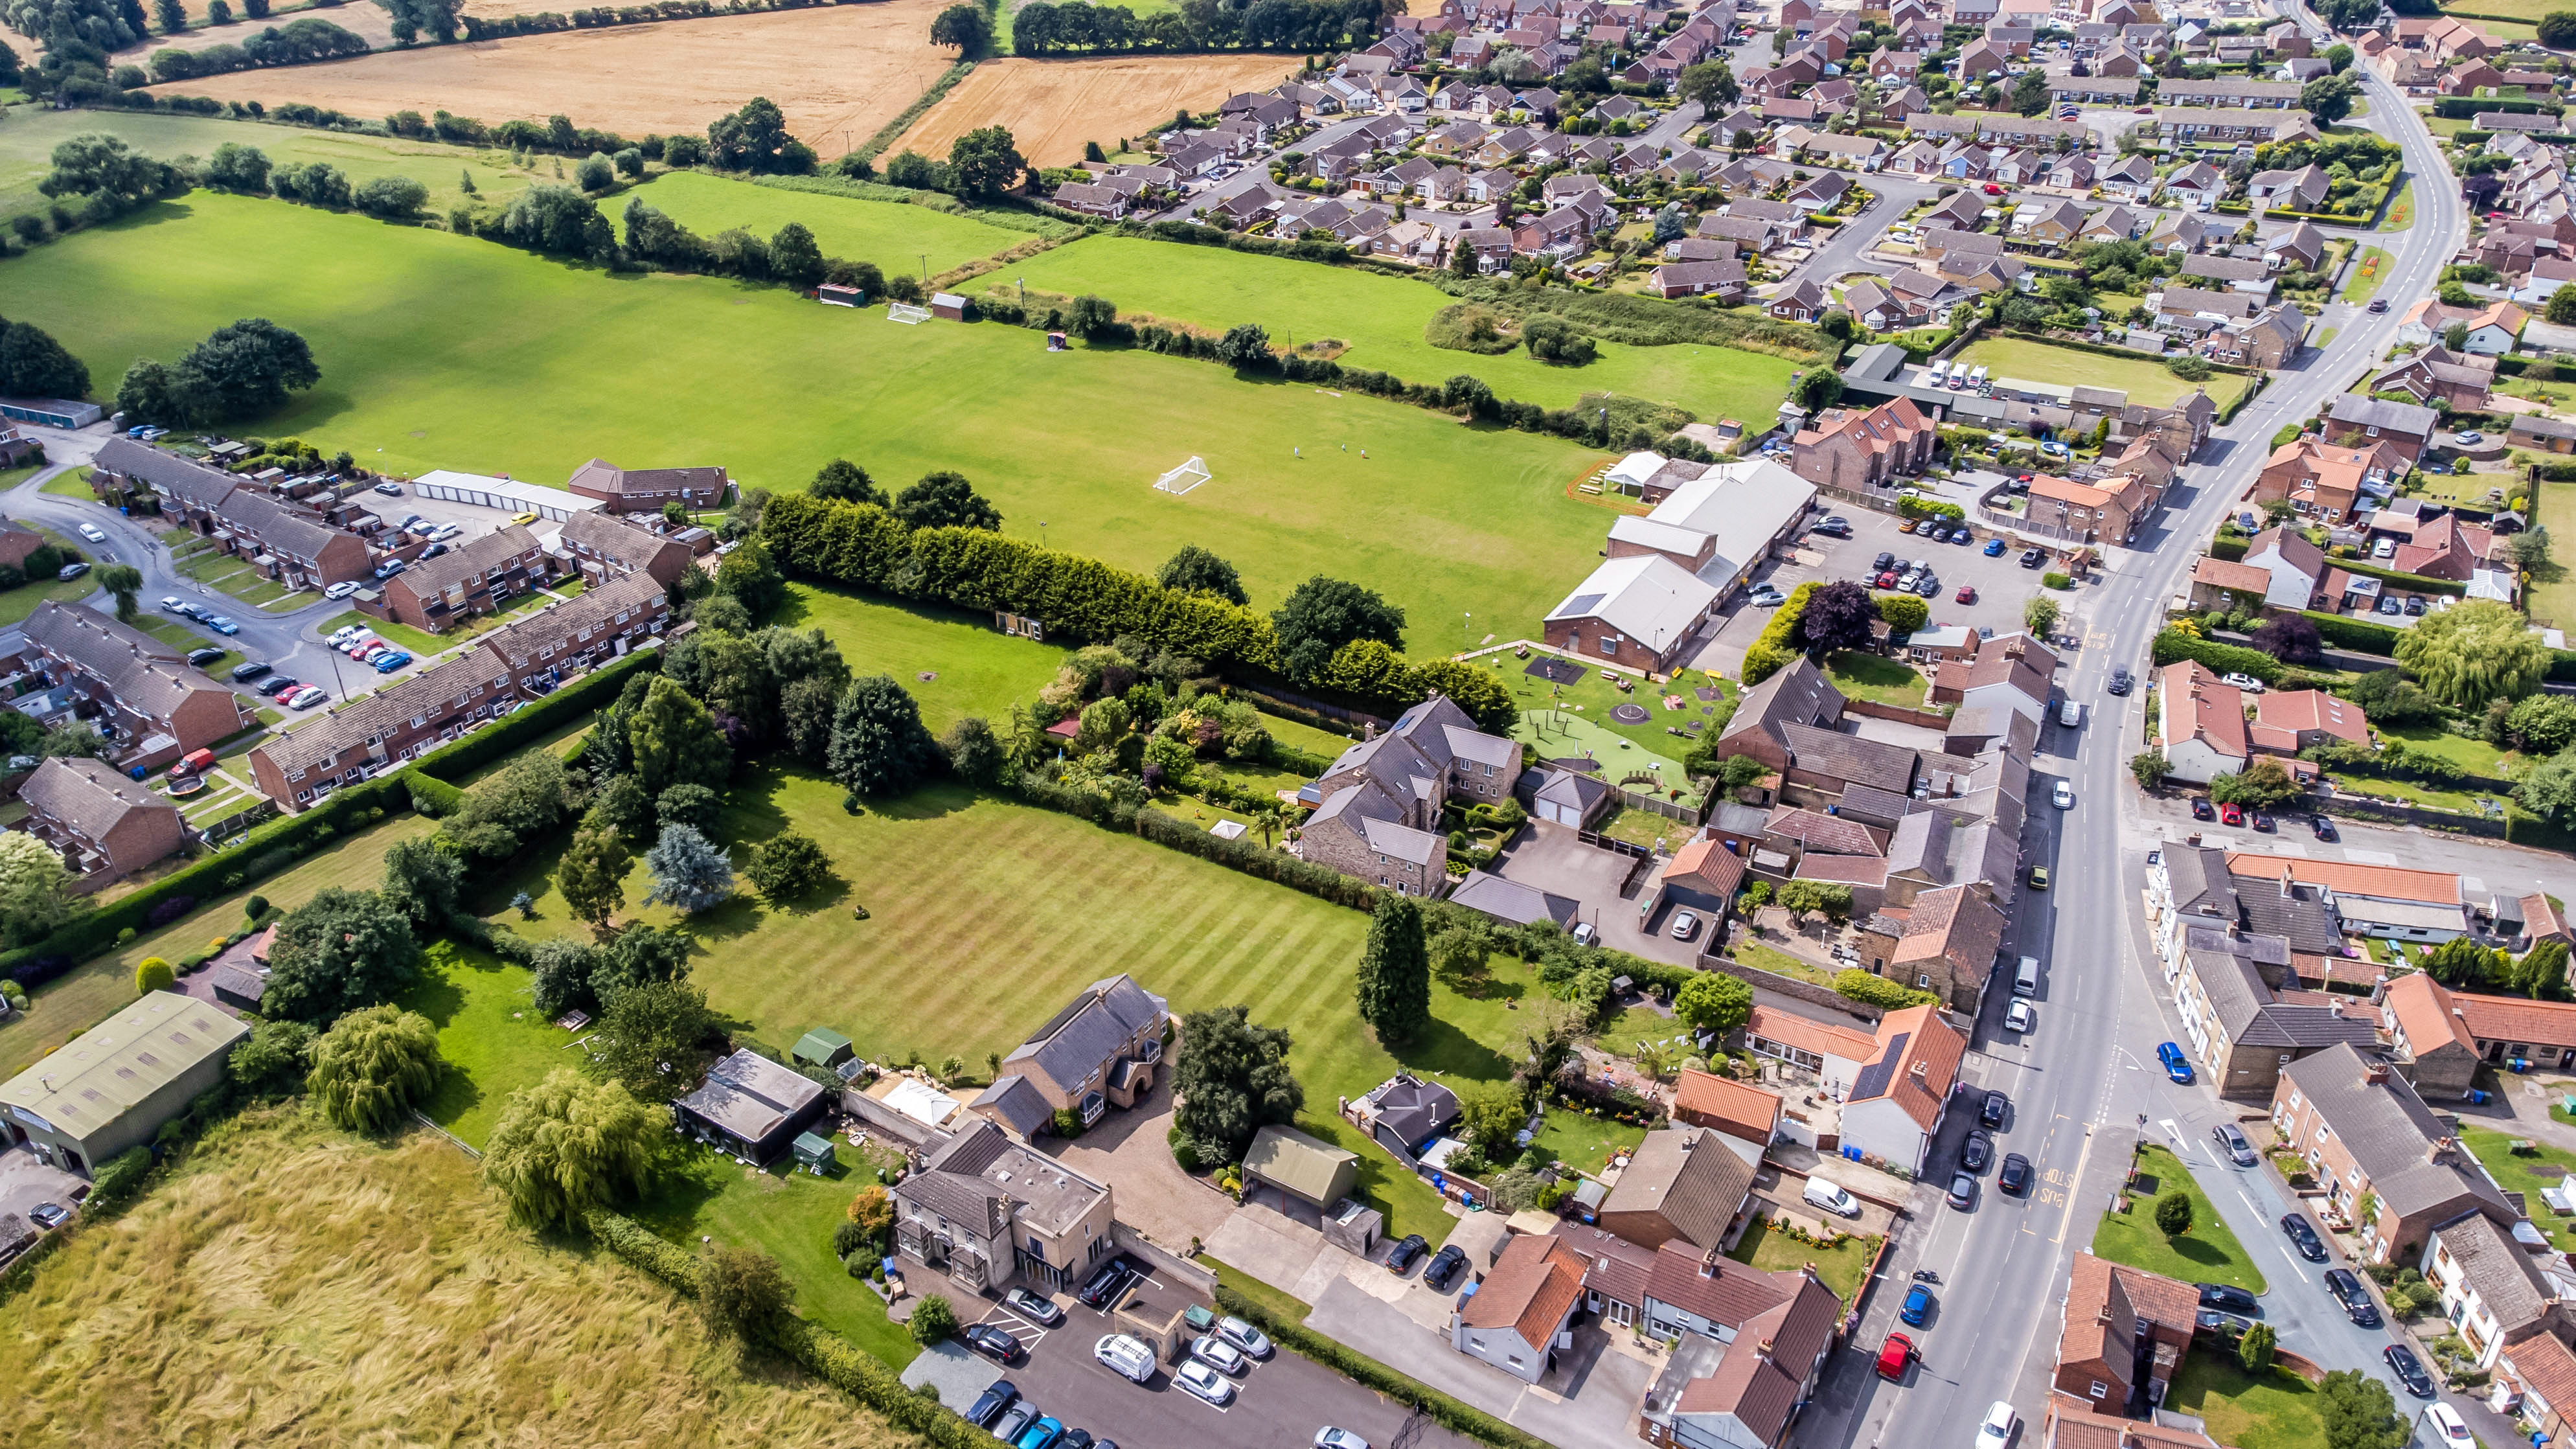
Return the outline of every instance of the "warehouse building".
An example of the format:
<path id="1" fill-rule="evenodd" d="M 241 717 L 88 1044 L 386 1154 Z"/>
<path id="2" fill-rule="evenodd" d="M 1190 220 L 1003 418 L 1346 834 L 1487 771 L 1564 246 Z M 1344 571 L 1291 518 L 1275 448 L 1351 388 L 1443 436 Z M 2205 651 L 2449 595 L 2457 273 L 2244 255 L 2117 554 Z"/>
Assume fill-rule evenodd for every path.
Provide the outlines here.
<path id="1" fill-rule="evenodd" d="M 163 1123 L 180 1114 L 194 1098 L 220 1084 L 231 1048 L 249 1032 L 251 1026 L 208 1003 L 167 991 L 151 992 L 0 1086 L 0 1121 L 10 1144 L 27 1143 L 46 1164 L 86 1175 L 127 1149 L 148 1142 Z"/>

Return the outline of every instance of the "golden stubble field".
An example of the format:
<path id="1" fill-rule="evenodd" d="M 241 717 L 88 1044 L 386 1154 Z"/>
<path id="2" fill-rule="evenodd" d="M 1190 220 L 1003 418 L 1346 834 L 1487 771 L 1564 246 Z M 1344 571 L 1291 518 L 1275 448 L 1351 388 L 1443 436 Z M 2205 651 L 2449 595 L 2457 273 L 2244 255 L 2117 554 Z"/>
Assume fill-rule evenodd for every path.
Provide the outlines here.
<path id="1" fill-rule="evenodd" d="M 943 159 L 955 139 L 969 130 L 996 123 L 1009 128 L 1022 155 L 1037 166 L 1068 166 L 1080 160 L 1087 140 L 1112 150 L 1121 138 L 1141 136 L 1170 121 L 1177 110 L 1203 111 L 1239 92 L 1266 90 L 1300 67 L 1299 57 L 1274 55 L 1191 55 L 1069 60 L 999 59 L 985 62 L 929 110 L 886 154 L 908 149 Z"/>
<path id="2" fill-rule="evenodd" d="M 928 44 L 929 25 L 945 0 L 882 0 L 878 3 L 756 13 L 390 51 L 332 64 L 248 71 L 155 87 L 156 91 L 276 103 L 300 101 L 372 119 L 401 109 L 452 111 L 488 122 L 566 114 L 577 124 L 636 138 L 652 133 L 694 132 L 757 95 L 779 104 L 791 131 L 828 159 L 857 145 L 917 99 L 951 63 L 953 53 Z M 493 14 L 543 6 L 503 1 L 474 6 L 474 13 Z"/>

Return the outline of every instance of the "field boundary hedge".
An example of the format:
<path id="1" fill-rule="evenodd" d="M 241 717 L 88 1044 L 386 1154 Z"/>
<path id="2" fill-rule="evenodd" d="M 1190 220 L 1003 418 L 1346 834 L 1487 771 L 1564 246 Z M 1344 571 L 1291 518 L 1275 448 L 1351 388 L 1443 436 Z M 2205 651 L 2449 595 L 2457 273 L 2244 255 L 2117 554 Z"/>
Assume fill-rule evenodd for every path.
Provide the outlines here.
<path id="1" fill-rule="evenodd" d="M 964 58 L 952 64 L 921 96 L 849 154 L 857 156 L 862 162 L 871 162 L 898 139 L 925 113 L 968 75 L 979 62 L 973 58 Z"/>
<path id="2" fill-rule="evenodd" d="M 0 975 L 32 988 L 117 945 L 121 932 L 160 928 L 190 915 L 200 901 L 232 893 L 276 873 L 323 843 L 413 806 L 415 774 L 444 784 L 557 728 L 570 716 L 588 713 L 613 699 L 630 672 L 660 658 L 658 649 L 642 649 L 588 673 L 525 708 L 408 764 L 340 789 L 298 814 L 286 814 L 243 833 L 237 842 L 65 926 L 40 942 L 0 953 Z M 174 901 L 186 904 L 162 914 Z"/>
<path id="3" fill-rule="evenodd" d="M 2183 659 L 2191 659 L 2218 673 L 2241 673 L 2249 675 L 2268 685 L 2280 680 L 2285 666 L 2271 656 L 2251 648 L 2221 644 L 2169 626 L 2154 636 L 2151 649 L 2152 662 L 2160 668 Z"/>

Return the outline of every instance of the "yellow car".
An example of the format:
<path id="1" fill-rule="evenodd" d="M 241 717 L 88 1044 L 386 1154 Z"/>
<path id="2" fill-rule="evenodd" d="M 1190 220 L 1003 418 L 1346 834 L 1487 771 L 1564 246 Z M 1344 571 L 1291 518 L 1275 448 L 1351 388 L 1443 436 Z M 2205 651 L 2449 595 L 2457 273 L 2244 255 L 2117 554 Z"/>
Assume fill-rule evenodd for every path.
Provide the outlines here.
<path id="1" fill-rule="evenodd" d="M 532 512 L 524 512 L 514 516 L 512 520 L 514 524 L 524 526 L 538 522 L 538 515 Z"/>
<path id="2" fill-rule="evenodd" d="M 2027 880 L 2030 887 L 2036 890 L 2045 890 L 2049 888 L 2049 870 L 2044 866 L 2033 865 L 2028 871 Z"/>

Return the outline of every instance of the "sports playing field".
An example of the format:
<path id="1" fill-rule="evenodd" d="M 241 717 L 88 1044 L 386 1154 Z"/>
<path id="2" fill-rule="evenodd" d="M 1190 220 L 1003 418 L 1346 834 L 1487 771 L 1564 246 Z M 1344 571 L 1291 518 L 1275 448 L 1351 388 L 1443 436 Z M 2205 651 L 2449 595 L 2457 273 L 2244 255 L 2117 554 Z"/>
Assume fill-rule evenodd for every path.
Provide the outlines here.
<path id="1" fill-rule="evenodd" d="M 1031 234 L 908 203 L 868 200 L 768 187 L 694 171 L 666 173 L 602 205 L 610 214 L 622 214 L 628 196 L 638 197 L 704 237 L 739 226 L 766 240 L 788 221 L 800 222 L 811 230 L 825 256 L 873 259 L 888 272 L 920 275 L 925 255 L 927 270 L 933 274 L 1034 239 Z"/>
<path id="2" fill-rule="evenodd" d="M 1568 499 L 1567 485 L 1602 459 L 1554 438 L 1479 427 L 1407 406 L 1275 381 L 1245 382 L 1218 365 L 1117 350 L 1049 353 L 1033 331 L 939 321 L 900 327 L 878 312 L 822 307 L 783 290 L 707 278 L 613 275 L 482 241 L 269 201 L 200 193 L 0 263 L 9 316 L 45 326 L 87 362 L 104 393 L 136 357 L 170 358 L 220 324 L 258 314 L 300 331 L 312 342 L 324 383 L 259 424 L 401 474 L 448 467 L 558 484 L 594 455 L 628 467 L 719 463 L 753 487 L 799 487 L 835 453 L 898 485 L 943 467 L 964 472 L 1005 514 L 1005 531 L 1142 570 L 1156 568 L 1184 541 L 1232 559 L 1264 609 L 1318 571 L 1375 586 L 1411 612 L 1416 635 L 1438 650 L 1467 610 L 1508 638 L 1524 635 L 1594 563 L 1609 515 Z M 1153 491 L 1153 478 L 1196 453 L 1215 476 L 1184 499 Z"/>
<path id="3" fill-rule="evenodd" d="M 1492 356 L 1430 346 L 1424 324 L 1454 299 L 1421 281 L 1307 262 L 1133 238 L 1091 237 L 1013 265 L 978 282 L 999 292 L 1022 280 L 1032 289 L 1102 295 L 1121 307 L 1218 330 L 1247 321 L 1265 326 L 1275 344 L 1335 337 L 1351 345 L 1341 360 L 1348 365 L 1391 372 L 1410 381 L 1435 382 L 1463 372 L 1484 379 L 1500 396 L 1556 407 L 1571 406 L 1586 391 L 1607 391 L 1679 405 L 1709 422 L 1724 417 L 1767 425 L 1798 365 L 1781 358 L 1709 345 L 1634 347 L 1603 343 L 1598 361 L 1578 368 L 1540 362 L 1521 350 Z"/>

